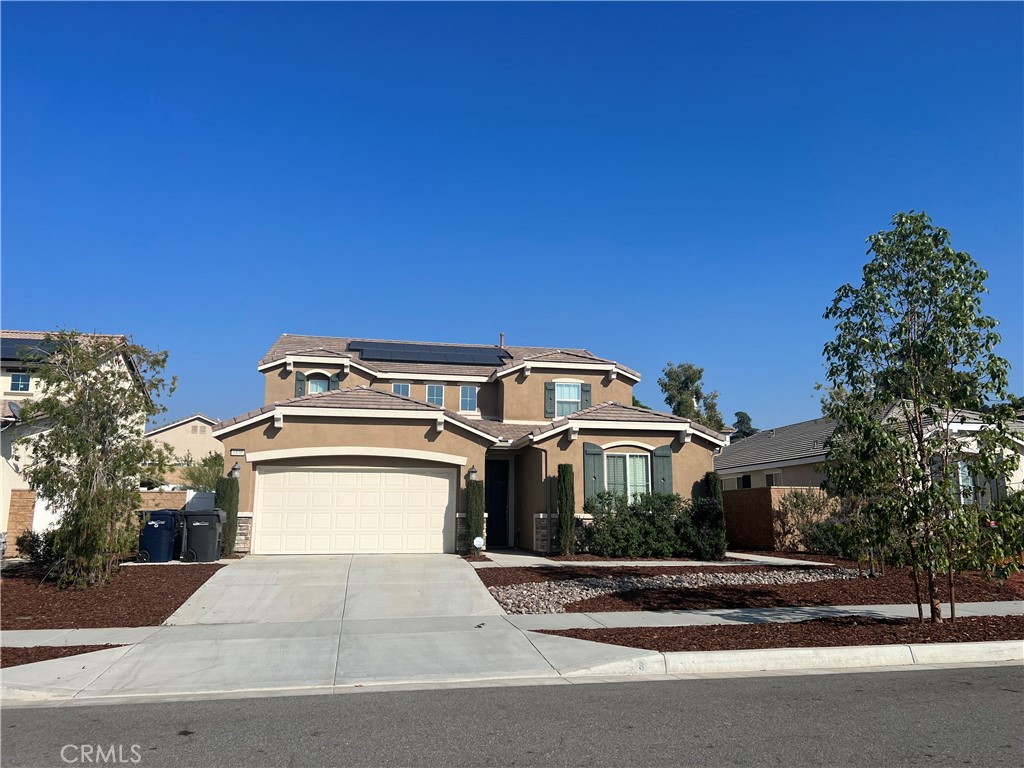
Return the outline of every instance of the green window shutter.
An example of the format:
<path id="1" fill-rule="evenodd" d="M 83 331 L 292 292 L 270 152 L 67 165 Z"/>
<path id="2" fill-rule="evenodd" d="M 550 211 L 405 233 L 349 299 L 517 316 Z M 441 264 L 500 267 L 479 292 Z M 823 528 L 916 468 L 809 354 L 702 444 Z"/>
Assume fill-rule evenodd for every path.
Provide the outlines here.
<path id="1" fill-rule="evenodd" d="M 590 407 L 592 403 L 592 386 L 588 383 L 581 384 L 581 402 L 580 407 L 583 409 Z"/>
<path id="2" fill-rule="evenodd" d="M 335 373 L 330 377 L 328 389 L 331 390 L 338 390 L 340 386 L 340 373 Z"/>
<path id="3" fill-rule="evenodd" d="M 545 418 L 554 418 L 556 413 L 555 394 L 555 384 L 552 382 L 545 382 L 544 387 L 544 414 Z"/>
<path id="4" fill-rule="evenodd" d="M 306 375 L 301 372 L 296 372 L 295 377 L 295 397 L 303 397 L 306 393 Z"/>
<path id="5" fill-rule="evenodd" d="M 666 445 L 655 449 L 652 455 L 652 493 L 673 493 L 672 468 L 672 446 Z"/>
<path id="6" fill-rule="evenodd" d="M 600 492 L 604 490 L 604 458 L 603 451 L 598 445 L 591 443 L 583 443 L 584 457 L 584 493 L 585 499 L 592 499 Z"/>

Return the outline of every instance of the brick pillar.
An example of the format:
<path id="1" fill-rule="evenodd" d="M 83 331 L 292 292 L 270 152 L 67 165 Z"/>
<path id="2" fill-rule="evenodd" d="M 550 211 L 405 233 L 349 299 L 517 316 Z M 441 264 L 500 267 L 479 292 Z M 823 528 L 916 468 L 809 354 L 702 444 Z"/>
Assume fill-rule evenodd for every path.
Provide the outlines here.
<path id="1" fill-rule="evenodd" d="M 20 555 L 15 542 L 18 537 L 26 531 L 32 530 L 36 495 L 32 490 L 16 489 L 11 491 L 11 495 L 8 524 L 7 550 L 5 554 L 9 557 L 15 557 Z"/>

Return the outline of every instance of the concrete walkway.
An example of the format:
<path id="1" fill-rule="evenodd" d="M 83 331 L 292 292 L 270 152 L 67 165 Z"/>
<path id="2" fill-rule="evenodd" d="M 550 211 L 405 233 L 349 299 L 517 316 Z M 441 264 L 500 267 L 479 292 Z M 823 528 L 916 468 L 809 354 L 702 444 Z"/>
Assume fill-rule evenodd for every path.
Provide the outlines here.
<path id="1" fill-rule="evenodd" d="M 487 550 L 482 553 L 491 560 L 471 563 L 474 568 L 481 569 L 501 567 L 637 567 L 651 566 L 704 567 L 775 565 L 800 565 L 830 567 L 830 563 L 798 559 L 761 555 L 755 555 L 727 552 L 726 557 L 732 559 L 721 561 L 702 561 L 675 559 L 574 561 L 564 561 L 556 560 L 520 550 Z"/>

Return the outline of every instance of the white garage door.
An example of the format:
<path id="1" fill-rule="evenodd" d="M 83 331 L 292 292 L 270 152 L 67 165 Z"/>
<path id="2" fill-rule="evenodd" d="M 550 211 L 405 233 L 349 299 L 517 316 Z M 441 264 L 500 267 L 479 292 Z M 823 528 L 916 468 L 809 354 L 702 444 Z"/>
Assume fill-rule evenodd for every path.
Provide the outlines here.
<path id="1" fill-rule="evenodd" d="M 260 467 L 257 480 L 257 503 L 254 515 L 253 550 L 255 554 L 403 553 L 432 553 L 455 552 L 455 470 L 436 469 L 310 468 Z"/>

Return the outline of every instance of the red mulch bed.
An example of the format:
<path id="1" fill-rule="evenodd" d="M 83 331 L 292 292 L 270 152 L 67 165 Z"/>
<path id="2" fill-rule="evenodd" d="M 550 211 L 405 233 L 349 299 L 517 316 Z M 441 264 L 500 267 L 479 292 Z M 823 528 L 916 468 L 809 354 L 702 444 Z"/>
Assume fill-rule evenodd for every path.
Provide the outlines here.
<path id="1" fill-rule="evenodd" d="M 3 647 L 0 651 L 0 668 L 4 668 L 61 658 L 112 648 L 121 647 L 117 645 L 80 645 L 78 646 L 50 646 L 28 647 Z"/>
<path id="2" fill-rule="evenodd" d="M 789 647 L 824 647 L 891 644 L 967 642 L 1005 640 L 1024 640 L 1024 617 L 1012 616 L 958 618 L 954 624 L 947 621 L 940 624 L 920 623 L 915 619 L 879 619 L 859 616 L 822 618 L 794 623 L 702 626 L 548 630 L 544 633 L 592 641 L 663 652 L 737 650 Z"/>
<path id="3" fill-rule="evenodd" d="M 79 590 L 58 590 L 51 581 L 41 582 L 44 572 L 27 566 L 5 569 L 0 577 L 0 630 L 157 626 L 161 624 L 223 565 L 210 564 L 126 566 L 119 568 L 111 581 L 106 585 Z"/>
<path id="4" fill-rule="evenodd" d="M 917 602 L 909 568 L 886 567 L 884 577 L 821 581 L 811 583 L 783 585 L 714 586 L 695 589 L 651 589 L 611 594 L 567 604 L 566 612 L 700 610 L 708 609 L 846 605 L 909 604 Z M 1024 599 L 1024 573 L 1017 573 L 1002 585 L 987 581 L 980 575 L 964 573 L 954 579 L 957 602 L 974 602 L 1016 600 Z M 944 602 L 949 598 L 944 577 L 939 585 L 939 595 Z"/>
<path id="5" fill-rule="evenodd" d="M 462 558 L 468 562 L 492 562 L 490 558 L 483 554 L 471 554 L 469 555 L 463 555 Z"/>
<path id="6" fill-rule="evenodd" d="M 495 568 L 481 569 L 476 572 L 487 587 L 589 578 L 635 577 L 705 573 L 748 573 L 778 570 L 805 569 L 816 569 L 816 566 L 673 566 L 670 565 L 606 567 L 581 565 L 579 566 L 548 566 Z"/>

